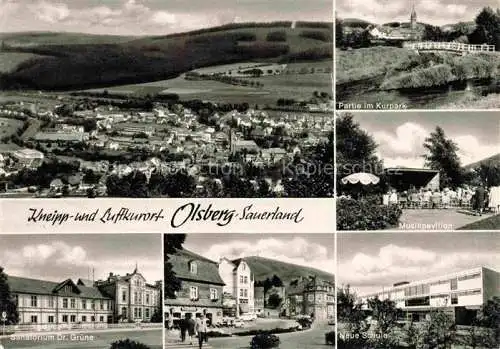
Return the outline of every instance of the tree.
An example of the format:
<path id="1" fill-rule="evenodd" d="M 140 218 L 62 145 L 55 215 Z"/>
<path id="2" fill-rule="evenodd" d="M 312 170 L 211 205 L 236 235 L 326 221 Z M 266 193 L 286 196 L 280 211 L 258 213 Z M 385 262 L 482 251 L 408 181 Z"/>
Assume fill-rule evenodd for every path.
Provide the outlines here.
<path id="1" fill-rule="evenodd" d="M 269 296 L 269 297 L 267 305 L 272 308 L 276 309 L 277 308 L 281 305 L 282 299 L 277 293 L 274 293 Z"/>
<path id="2" fill-rule="evenodd" d="M 475 31 L 473 35 L 476 41 L 475 43 L 480 44 L 486 43 L 491 45 L 495 45 L 496 50 L 500 50 L 500 10 L 495 11 L 489 7 L 484 7 L 481 11 L 477 16 L 475 20 L 477 26 Z M 483 42 L 477 42 L 477 40 L 481 40 L 482 38 Z"/>
<path id="3" fill-rule="evenodd" d="M 281 279 L 275 274 L 274 274 L 271 281 L 273 286 L 276 287 L 283 287 L 283 283 Z"/>
<path id="4" fill-rule="evenodd" d="M 182 250 L 182 244 L 184 243 L 186 236 L 185 234 L 166 234 L 164 237 L 164 266 L 165 298 L 170 299 L 175 299 L 176 297 L 175 292 L 181 290 L 181 281 L 177 278 L 172 265 L 169 260 L 171 260 L 169 256 L 173 254 L 178 250 Z"/>
<path id="5" fill-rule="evenodd" d="M 426 322 L 422 331 L 421 343 L 419 343 L 419 347 L 434 348 L 441 348 L 446 349 L 451 348 L 455 334 L 455 323 L 447 314 L 440 310 L 430 313 L 430 321 Z"/>
<path id="6" fill-rule="evenodd" d="M 19 316 L 18 312 L 17 305 L 11 293 L 10 288 L 8 282 L 8 276 L 4 272 L 4 268 L 0 266 L 0 313 L 4 311 L 7 313 L 7 318 L 6 325 L 12 325 L 17 324 L 19 320 Z"/>
<path id="7" fill-rule="evenodd" d="M 443 129 L 441 127 L 437 126 L 434 132 L 431 133 L 429 137 L 425 139 L 423 146 L 428 150 L 428 154 L 424 155 L 424 158 L 427 166 L 434 170 L 438 170 L 440 173 L 440 184 L 441 188 L 449 186 L 453 188 L 460 186 L 463 182 L 463 173 L 461 169 L 460 161 L 457 152 L 459 149 L 456 143 L 452 139 L 447 139 Z"/>
<path id="8" fill-rule="evenodd" d="M 488 187 L 495 186 L 500 186 L 500 166 L 492 163 L 484 163 L 474 169 L 474 172 L 478 179 Z"/>
<path id="9" fill-rule="evenodd" d="M 367 301 L 369 307 L 372 311 L 373 317 L 377 322 L 377 330 L 382 334 L 386 334 L 390 333 L 392 329 L 394 329 L 397 324 L 398 317 L 401 315 L 401 309 L 397 308 L 395 302 L 391 300 L 387 299 L 382 301 L 377 298 L 372 298 Z"/>
<path id="10" fill-rule="evenodd" d="M 490 299 L 483 305 L 478 317 L 479 324 L 485 327 L 493 330 L 495 339 L 497 344 L 500 343 L 500 297 L 494 297 Z"/>

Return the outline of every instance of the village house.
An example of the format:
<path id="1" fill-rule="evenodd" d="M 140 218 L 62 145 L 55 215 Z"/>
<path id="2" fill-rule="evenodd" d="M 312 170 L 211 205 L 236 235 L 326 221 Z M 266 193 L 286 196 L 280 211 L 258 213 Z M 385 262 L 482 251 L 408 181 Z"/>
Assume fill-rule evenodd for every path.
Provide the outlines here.
<path id="1" fill-rule="evenodd" d="M 288 303 L 288 316 L 307 315 L 314 317 L 316 321 L 324 322 L 334 317 L 335 295 L 334 280 L 328 280 L 322 279 L 317 276 L 309 276 L 308 278 L 304 277 L 294 280 L 290 284 L 287 295 Z"/>
<path id="2" fill-rule="evenodd" d="M 232 261 L 226 258 L 222 258 L 219 263 L 219 273 L 225 284 L 223 288 L 223 293 L 224 297 L 228 296 L 235 300 L 234 309 L 224 310 L 237 317 L 246 313 L 255 313 L 254 284 L 254 279 L 249 264 L 243 259 L 237 259 Z"/>
<path id="3" fill-rule="evenodd" d="M 176 293 L 176 298 L 165 298 L 165 320 L 172 318 L 176 321 L 181 318 L 184 318 L 186 314 L 190 314 L 193 318 L 204 314 L 208 318 L 210 322 L 215 324 L 222 322 L 223 308 L 222 302 L 224 282 L 219 274 L 218 264 L 211 260 L 187 250 L 183 249 L 178 251 L 174 254 L 168 256 L 173 270 L 180 281 L 182 289 Z"/>

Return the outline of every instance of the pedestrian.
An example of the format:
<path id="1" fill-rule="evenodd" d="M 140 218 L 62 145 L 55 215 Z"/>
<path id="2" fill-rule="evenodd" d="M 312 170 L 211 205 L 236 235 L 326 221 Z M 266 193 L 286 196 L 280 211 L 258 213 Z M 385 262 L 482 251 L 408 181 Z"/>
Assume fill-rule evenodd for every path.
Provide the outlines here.
<path id="1" fill-rule="evenodd" d="M 207 326 L 204 314 L 200 314 L 202 315 L 197 319 L 196 324 L 196 332 L 198 333 L 198 337 L 199 349 L 202 349 L 203 343 L 204 342 L 207 335 Z"/>
<path id="2" fill-rule="evenodd" d="M 179 324 L 181 336 L 181 341 L 184 342 L 185 342 L 186 337 L 186 333 L 188 329 L 188 314 L 185 314 L 185 318 L 180 319 Z"/>
<path id="3" fill-rule="evenodd" d="M 475 195 L 476 206 L 479 216 L 483 216 L 482 215 L 484 208 L 486 196 L 486 192 L 485 189 L 482 184 L 476 188 Z"/>
<path id="4" fill-rule="evenodd" d="M 195 334 L 195 330 L 196 324 L 195 320 L 191 317 L 191 314 L 186 314 L 187 316 L 187 330 L 189 338 L 190 344 L 191 345 L 193 344 L 192 341 Z"/>

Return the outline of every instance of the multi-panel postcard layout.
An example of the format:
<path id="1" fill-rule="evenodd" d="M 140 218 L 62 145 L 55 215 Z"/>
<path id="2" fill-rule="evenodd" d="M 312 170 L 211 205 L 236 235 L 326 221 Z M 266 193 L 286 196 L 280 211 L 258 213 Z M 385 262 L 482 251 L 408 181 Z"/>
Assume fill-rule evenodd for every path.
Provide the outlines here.
<path id="1" fill-rule="evenodd" d="M 470 349 L 500 348 L 500 3 L 496 0 L 100 0 L 0 0 L 0 349 Z"/>

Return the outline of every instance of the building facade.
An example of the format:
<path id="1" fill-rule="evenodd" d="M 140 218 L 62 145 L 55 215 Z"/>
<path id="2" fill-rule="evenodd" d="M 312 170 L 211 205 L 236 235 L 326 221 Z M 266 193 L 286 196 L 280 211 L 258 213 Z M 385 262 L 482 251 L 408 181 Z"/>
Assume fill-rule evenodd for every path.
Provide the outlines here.
<path id="1" fill-rule="evenodd" d="M 95 283 L 98 288 L 110 296 L 114 301 L 113 318 L 117 321 L 150 322 L 153 314 L 161 308 L 161 303 L 162 283 L 159 281 L 154 284 L 148 284 L 146 280 L 137 268 L 131 273 L 124 276 L 115 275 L 111 272 L 106 280 L 100 280 Z"/>
<path id="2" fill-rule="evenodd" d="M 248 313 L 255 313 L 254 282 L 254 278 L 249 265 L 244 259 L 237 259 L 232 261 L 226 258 L 222 258 L 219 263 L 218 267 L 219 273 L 225 285 L 223 288 L 223 294 L 225 298 L 234 299 L 234 305 L 230 304 L 232 308 L 225 307 L 225 312 L 229 315 L 238 317 L 243 314 Z"/>
<path id="3" fill-rule="evenodd" d="M 321 322 L 325 322 L 334 318 L 335 302 L 335 296 L 334 279 L 330 280 L 322 279 L 316 276 L 311 276 L 308 278 L 303 278 L 297 279 L 291 282 L 287 296 L 287 312 L 289 316 L 308 315 Z"/>
<path id="4" fill-rule="evenodd" d="M 442 310 L 454 318 L 457 324 L 468 324 L 476 316 L 482 305 L 495 296 L 500 296 L 500 273 L 494 270 L 483 267 L 480 267 L 419 281 L 398 283 L 379 292 L 369 294 L 359 297 L 364 309 L 369 310 L 367 300 L 371 298 L 378 298 L 382 300 L 389 299 L 395 302 L 396 306 L 402 310 L 404 315 L 407 320 L 419 321 L 428 319 L 430 312 L 437 309 Z"/>
<path id="5" fill-rule="evenodd" d="M 81 324 L 82 327 L 113 322 L 113 299 L 96 287 L 87 287 L 81 281 L 74 283 L 70 278 L 59 283 L 48 281 L 8 276 L 8 284 L 16 302 L 19 315 L 19 325 L 30 325 L 53 326 Z"/>
<path id="6" fill-rule="evenodd" d="M 172 318 L 174 322 L 179 319 L 184 318 L 186 314 L 190 314 L 193 318 L 198 317 L 202 314 L 206 316 L 210 323 L 214 324 L 222 322 L 223 310 L 223 290 L 224 282 L 219 274 L 218 263 L 187 250 L 177 250 L 174 254 L 168 255 L 168 262 L 172 264 L 172 269 L 175 273 L 177 278 L 181 281 L 181 290 L 177 292 L 175 298 L 166 298 L 164 304 L 165 316 L 165 320 L 168 321 Z"/>

